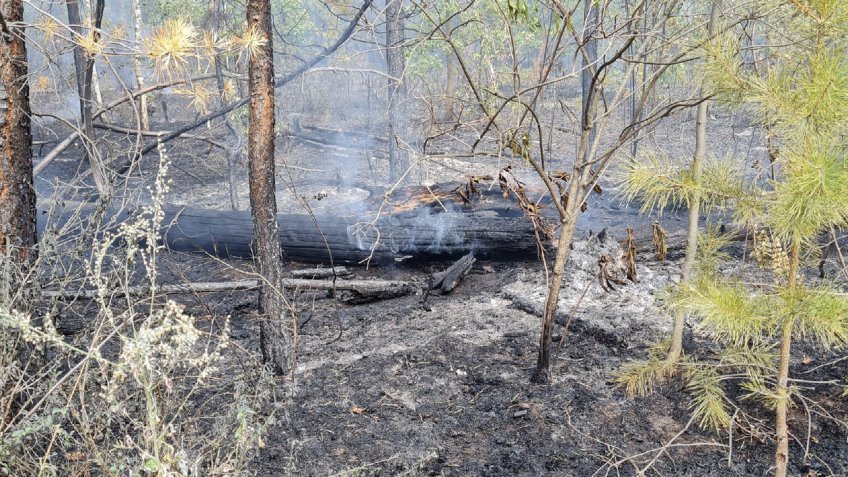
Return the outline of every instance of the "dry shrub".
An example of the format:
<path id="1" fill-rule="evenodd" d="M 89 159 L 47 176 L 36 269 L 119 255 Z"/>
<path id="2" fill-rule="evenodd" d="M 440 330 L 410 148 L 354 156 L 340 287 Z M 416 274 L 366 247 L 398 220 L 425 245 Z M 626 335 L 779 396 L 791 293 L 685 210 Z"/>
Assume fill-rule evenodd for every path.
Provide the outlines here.
<path id="1" fill-rule="evenodd" d="M 74 296 L 73 290 L 94 290 L 95 299 L 48 302 L 25 300 L 25 296 L 8 292 L 0 305 L 0 475 L 241 475 L 250 472 L 248 466 L 273 420 L 271 380 L 253 355 L 234 356 L 241 352 L 229 342 L 229 321 L 214 319 L 208 330 L 202 330 L 178 303 L 157 296 L 156 260 L 159 249 L 156 238 L 162 219 L 161 201 L 168 191 L 166 154 L 160 149 L 160 172 L 153 189 L 153 200 L 122 224 L 105 223 L 106 206 L 102 204 L 94 214 L 78 214 L 81 209 L 63 210 L 60 228 L 45 233 L 32 282 Z M 83 311 L 83 331 L 66 337 L 55 329 L 53 317 L 73 309 Z M 148 292 L 138 294 L 137 285 L 142 284 Z"/>

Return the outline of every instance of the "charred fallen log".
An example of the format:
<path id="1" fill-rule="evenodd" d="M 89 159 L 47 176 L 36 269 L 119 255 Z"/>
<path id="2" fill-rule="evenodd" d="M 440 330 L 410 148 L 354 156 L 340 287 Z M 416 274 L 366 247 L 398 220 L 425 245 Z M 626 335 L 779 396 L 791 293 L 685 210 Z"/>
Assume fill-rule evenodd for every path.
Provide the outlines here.
<path id="1" fill-rule="evenodd" d="M 354 264 L 369 260 L 378 262 L 416 260 L 450 259 L 473 251 L 478 257 L 494 259 L 532 258 L 538 253 L 532 223 L 524 217 L 503 216 L 492 210 L 447 212 L 439 212 L 425 206 L 417 210 L 380 216 L 280 214 L 279 219 L 283 250 L 289 260 L 315 263 Z M 161 244 L 174 251 L 207 253 L 217 257 L 247 259 L 252 257 L 253 228 L 249 211 L 224 211 L 170 206 L 166 208 L 158 238 Z M 96 209 L 92 206 L 74 204 L 57 211 L 39 213 L 39 233 L 43 234 L 46 227 L 63 227 L 62 235 L 81 234 L 88 228 Z M 114 227 L 130 218 L 134 212 L 109 210 L 104 216 L 104 222 Z"/>
<path id="2" fill-rule="evenodd" d="M 295 118 L 292 126 L 289 132 L 289 136 L 298 139 L 317 144 L 337 147 L 368 150 L 372 151 L 376 149 L 386 150 L 388 139 L 384 137 L 376 136 L 363 132 L 348 130 L 341 130 L 325 128 L 314 126 L 301 125 L 299 118 Z"/>
<path id="3" fill-rule="evenodd" d="M 371 259 L 376 261 L 403 260 L 408 258 L 427 259 L 451 257 L 474 251 L 479 255 L 491 258 L 515 258 L 535 255 L 537 250 L 531 223 L 522 217 L 500 217 L 494 214 L 472 213 L 433 213 L 426 209 L 416 212 L 373 218 L 322 215 L 318 216 L 284 214 L 279 216 L 283 249 L 289 260 L 320 263 L 357 263 Z M 221 257 L 248 258 L 252 256 L 251 247 L 252 236 L 249 213 L 237 211 L 214 211 L 198 209 L 168 209 L 161 234 L 164 245 L 173 250 L 193 252 L 200 251 Z"/>

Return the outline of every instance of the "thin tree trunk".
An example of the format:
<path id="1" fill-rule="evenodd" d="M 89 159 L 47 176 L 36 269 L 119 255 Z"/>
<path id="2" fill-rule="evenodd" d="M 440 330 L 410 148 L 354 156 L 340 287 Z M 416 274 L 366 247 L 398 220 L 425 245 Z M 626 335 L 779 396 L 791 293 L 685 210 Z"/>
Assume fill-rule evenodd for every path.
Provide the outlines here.
<path id="1" fill-rule="evenodd" d="M 135 31 L 135 39 L 137 44 L 141 45 L 142 23 L 142 17 L 141 0 L 133 0 L 134 27 Z M 147 95 L 141 95 L 139 98 L 139 104 L 141 129 L 146 130 L 150 130 L 149 118 L 147 104 Z M 143 90 L 144 86 L 144 80 L 141 63 L 141 55 L 136 55 L 134 59 L 134 72 L 138 90 Z"/>
<path id="2" fill-rule="evenodd" d="M 540 336 L 540 344 L 536 368 L 531 378 L 531 382 L 538 384 L 548 384 L 551 378 L 550 369 L 550 349 L 552 341 L 554 318 L 557 310 L 559 296 L 566 264 L 568 259 L 570 248 L 577 222 L 577 217 L 575 213 L 572 218 L 565 220 L 561 228 L 552 272 L 542 320 L 542 330 Z"/>
<path id="3" fill-rule="evenodd" d="M 775 477 L 786 477 L 788 468 L 789 457 L 787 412 L 789 400 L 788 380 L 791 351 L 791 347 L 792 329 L 794 324 L 792 318 L 784 324 L 780 352 L 780 359 L 778 371 L 778 387 L 777 392 L 778 400 L 776 410 L 776 428 Z"/>
<path id="4" fill-rule="evenodd" d="M 236 138 L 235 144 L 228 146 L 225 150 L 227 165 L 229 192 L 232 210 L 239 210 L 239 203 L 237 187 L 237 175 L 243 140 L 241 133 L 232 125 L 229 116 L 225 116 L 224 119 L 225 124 L 231 135 Z M 225 86 L 225 81 L 223 71 L 223 58 L 219 50 L 215 47 L 214 63 L 216 84 L 221 106 L 225 105 L 227 101 Z M 224 4 L 223 0 L 215 0 L 214 25 L 215 31 L 222 31 L 223 25 L 223 12 Z"/>
<path id="5" fill-rule="evenodd" d="M 642 64 L 641 73 L 641 92 L 644 103 L 636 112 L 634 109 L 633 118 L 634 124 L 642 120 L 645 110 L 651 111 L 651 99 L 647 90 L 649 81 L 648 76 L 648 51 L 643 51 L 641 57 Z M 644 0 L 644 4 L 641 10 L 643 17 L 642 28 L 644 32 L 648 32 L 650 6 L 651 4 L 650 0 Z M 638 148 L 640 136 L 638 131 L 633 139 L 632 151 L 638 152 Z M 635 71 L 634 73 L 634 82 L 635 80 Z"/>
<path id="6" fill-rule="evenodd" d="M 584 15 L 583 38 L 585 55 L 581 55 L 582 62 L 581 79 L 582 101 L 582 117 L 585 120 L 590 101 L 590 91 L 592 87 L 592 79 L 596 68 L 597 58 L 597 40 L 592 38 L 598 26 L 599 18 L 599 11 L 595 0 L 584 0 Z M 589 144 L 594 144 L 596 132 L 593 126 L 590 131 Z M 590 154 L 592 147 L 588 147 L 583 151 L 584 157 L 579 157 L 578 160 L 586 160 L 585 155 Z"/>
<path id="7" fill-rule="evenodd" d="M 626 72 L 629 68 L 628 83 L 628 92 L 630 97 L 629 106 L 629 119 L 630 124 L 636 124 L 638 120 L 635 116 L 637 107 L 636 88 L 636 68 L 630 68 L 625 63 L 624 67 Z M 634 140 L 631 144 L 631 156 L 635 158 L 638 151 L 638 141 Z M 630 7 L 629 2 L 625 2 L 625 11 L 628 18 L 630 18 Z M 630 54 L 634 54 L 638 49 L 635 44 L 630 46 Z M 637 34 L 636 29 L 634 29 L 631 34 Z"/>
<path id="8" fill-rule="evenodd" d="M 683 285 L 692 282 L 697 253 L 701 197 L 696 193 L 689 205 L 688 215 L 687 242 L 684 262 L 682 268 L 682 281 Z M 701 179 L 703 162 L 706 154 L 707 123 L 708 119 L 707 115 L 709 102 L 705 100 L 698 105 L 696 115 L 695 149 L 690 167 L 691 175 L 696 182 Z M 670 347 L 666 362 L 670 365 L 676 365 L 680 360 L 683 348 L 682 344 L 686 314 L 681 310 L 677 310 L 675 314 Z M 711 37 L 716 31 L 723 0 L 713 0 L 708 27 L 708 32 Z M 702 84 L 700 94 L 701 98 L 707 95 L 706 88 Z"/>
<path id="9" fill-rule="evenodd" d="M 790 400 L 788 381 L 791 353 L 792 333 L 794 326 L 795 316 L 789 316 L 783 326 L 778 370 L 776 395 L 778 399 L 776 409 L 776 420 L 775 429 L 776 433 L 775 470 L 775 477 L 786 477 L 789 463 L 789 446 L 787 413 Z M 794 238 L 791 244 L 788 284 L 790 294 L 795 292 L 797 287 L 797 280 L 800 258 L 800 242 L 799 238 Z"/>
<path id="10" fill-rule="evenodd" d="M 260 344 L 264 361 L 276 375 L 286 374 L 290 369 L 291 338 L 287 330 L 284 302 L 282 296 L 282 252 L 280 240 L 275 190 L 275 118 L 274 73 L 270 0 L 247 0 L 247 26 L 262 33 L 266 40 L 249 59 L 248 73 L 249 79 L 249 103 L 248 144 L 250 201 L 254 227 L 255 253 L 258 260 L 259 272 L 265 281 L 260 293 L 260 311 L 265 317 L 260 323 Z"/>
<path id="11" fill-rule="evenodd" d="M 102 195 L 106 195 L 107 191 L 106 183 L 96 147 L 93 123 L 93 110 L 91 102 L 92 93 L 91 80 L 93 76 L 93 60 L 82 48 L 76 40 L 72 45 L 80 106 L 81 127 L 83 135 L 82 139 L 85 146 L 85 156 L 88 160 L 97 189 Z M 66 8 L 70 27 L 78 39 L 88 34 L 82 28 L 79 4 L 76 0 L 66 0 Z M 98 0 L 98 10 L 102 20 L 103 0 Z"/>
<path id="12" fill-rule="evenodd" d="M 599 19 L 597 7 L 592 0 L 584 0 L 585 16 L 583 35 L 584 46 L 581 78 L 582 96 L 581 137 L 574 161 L 572 178 L 570 182 L 567 202 L 558 207 L 561 224 L 556 252 L 543 315 L 537 364 L 531 379 L 535 384 L 549 384 L 551 376 L 550 349 L 552 341 L 554 319 L 556 314 L 563 277 L 584 194 L 583 190 L 591 176 L 589 164 L 592 155 L 595 132 L 595 106 L 599 92 L 596 82 L 593 87 L 597 51 L 595 40 L 590 38 L 597 27 Z M 546 174 L 543 170 L 537 169 L 540 175 Z M 552 200 L 561 200 L 556 196 Z"/>
<path id="13" fill-rule="evenodd" d="M 104 198 L 109 196 L 109 185 L 105 177 L 105 167 L 95 145 L 93 122 L 94 103 L 93 98 L 93 87 L 97 80 L 95 68 L 95 58 L 86 52 L 85 57 L 85 69 L 83 83 L 83 99 L 84 107 L 83 116 L 86 134 L 89 138 L 92 171 L 98 191 Z M 96 0 L 92 14 L 94 40 L 99 41 L 105 5 L 105 0 Z M 97 91 L 99 97 L 99 82 L 95 91 Z"/>
<path id="14" fill-rule="evenodd" d="M 92 57 L 92 79 L 91 79 L 93 94 L 93 102 L 96 109 L 100 109 L 102 107 L 103 101 L 102 93 L 99 80 L 96 63 Z"/>
<path id="15" fill-rule="evenodd" d="M 569 184 L 567 199 L 557 207 L 561 224 L 556 253 L 542 320 L 542 327 L 537 365 L 530 381 L 537 384 L 548 384 L 550 380 L 550 349 L 552 341 L 554 319 L 556 314 L 562 281 L 579 215 L 586 192 L 586 187 L 591 181 L 592 138 L 595 130 L 594 126 L 599 90 L 596 82 L 587 95 L 585 106 L 587 108 L 581 118 L 581 136 L 574 164 L 572 178 Z M 552 200 L 563 201 L 555 193 L 551 190 Z M 545 172 L 537 167 L 537 173 L 546 178 Z"/>
<path id="16" fill-rule="evenodd" d="M 81 0 L 85 11 L 89 12 L 90 24 L 92 25 L 96 25 L 96 30 L 101 29 L 103 10 L 103 6 L 102 1 L 98 0 L 93 11 L 92 9 L 89 0 Z M 92 75 L 91 82 L 93 94 L 93 100 L 97 109 L 102 107 L 103 101 L 96 64 L 94 63 L 92 58 Z M 99 37 L 98 33 L 95 34 Z"/>
<path id="17" fill-rule="evenodd" d="M 386 50 L 387 72 L 389 76 L 388 85 L 389 155 L 390 179 L 397 182 L 409 167 L 409 160 L 407 152 L 399 146 L 398 141 L 404 139 L 406 134 L 405 95 L 405 84 L 402 79 L 405 68 L 404 47 L 404 24 L 402 8 L 402 0 L 386 0 Z"/>
<path id="18" fill-rule="evenodd" d="M 454 111 L 455 82 L 456 68 L 454 55 L 449 52 L 446 54 L 445 89 L 445 106 L 444 119 L 451 121 L 455 120 Z"/>
<path id="19" fill-rule="evenodd" d="M 23 20 L 24 9 L 22 0 L 3 0 L 0 4 L 0 12 L 3 20 L 0 33 L 0 75 L 2 79 L 0 94 L 0 165 L 0 253 L 3 257 L 5 277 L 2 281 L 2 293 L 5 299 L 18 293 L 28 269 L 35 257 L 36 231 L 36 194 L 33 186 L 31 116 L 27 78 L 28 74 L 28 63 L 24 32 L 19 26 Z"/>

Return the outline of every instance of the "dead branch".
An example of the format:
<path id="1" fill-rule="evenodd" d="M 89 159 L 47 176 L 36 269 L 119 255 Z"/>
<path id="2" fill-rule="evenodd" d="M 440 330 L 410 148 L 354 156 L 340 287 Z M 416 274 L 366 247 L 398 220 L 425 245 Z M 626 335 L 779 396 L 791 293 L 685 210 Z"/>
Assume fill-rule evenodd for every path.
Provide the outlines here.
<path id="1" fill-rule="evenodd" d="M 95 128 L 107 130 L 118 133 L 130 135 L 138 135 L 152 137 L 157 137 L 168 133 L 165 131 L 149 131 L 123 127 L 104 123 L 93 123 Z M 210 138 L 198 135 L 186 134 L 183 137 L 194 140 L 202 141 L 224 150 L 228 150 L 227 146 Z"/>
<path id="2" fill-rule="evenodd" d="M 343 277 L 352 275 L 352 272 L 342 265 L 330 268 L 314 268 L 295 270 L 291 272 L 292 277 L 296 278 L 317 279 L 337 277 Z"/>
<path id="3" fill-rule="evenodd" d="M 346 280 L 333 282 L 332 280 L 314 280 L 298 278 L 290 278 L 282 280 L 282 287 L 289 289 L 300 289 L 348 291 L 357 293 L 363 296 L 387 296 L 392 293 L 398 293 L 394 296 L 411 293 L 415 290 L 410 282 L 402 281 L 378 280 Z M 251 290 L 259 288 L 259 280 L 253 279 L 219 282 L 199 282 L 163 285 L 156 287 L 155 294 L 182 294 L 228 292 L 242 290 Z M 79 289 L 77 290 L 43 290 L 41 294 L 43 298 L 55 300 L 92 299 L 98 296 L 98 290 L 90 289 Z M 135 296 L 147 294 L 153 292 L 149 286 L 134 286 L 121 289 L 115 289 L 113 293 Z"/>
<path id="4" fill-rule="evenodd" d="M 97 119 L 107 112 L 126 102 L 134 100 L 139 97 L 154 91 L 194 81 L 198 81 L 215 78 L 214 74 L 192 78 L 176 80 L 157 84 L 137 91 L 132 92 L 110 103 L 94 113 L 92 119 Z M 33 175 L 37 176 L 57 157 L 75 141 L 79 138 L 81 130 L 77 129 L 60 142 L 37 164 L 33 167 Z"/>

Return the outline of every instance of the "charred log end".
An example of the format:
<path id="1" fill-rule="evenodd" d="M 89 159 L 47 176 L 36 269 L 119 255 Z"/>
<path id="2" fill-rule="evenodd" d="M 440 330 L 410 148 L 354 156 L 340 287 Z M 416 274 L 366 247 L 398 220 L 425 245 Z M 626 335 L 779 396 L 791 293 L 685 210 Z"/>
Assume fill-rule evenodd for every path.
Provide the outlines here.
<path id="1" fill-rule="evenodd" d="M 431 278 L 430 290 L 438 289 L 441 294 L 448 294 L 456 287 L 462 278 L 468 274 L 476 260 L 472 252 L 465 255 L 443 272 L 435 273 Z"/>

